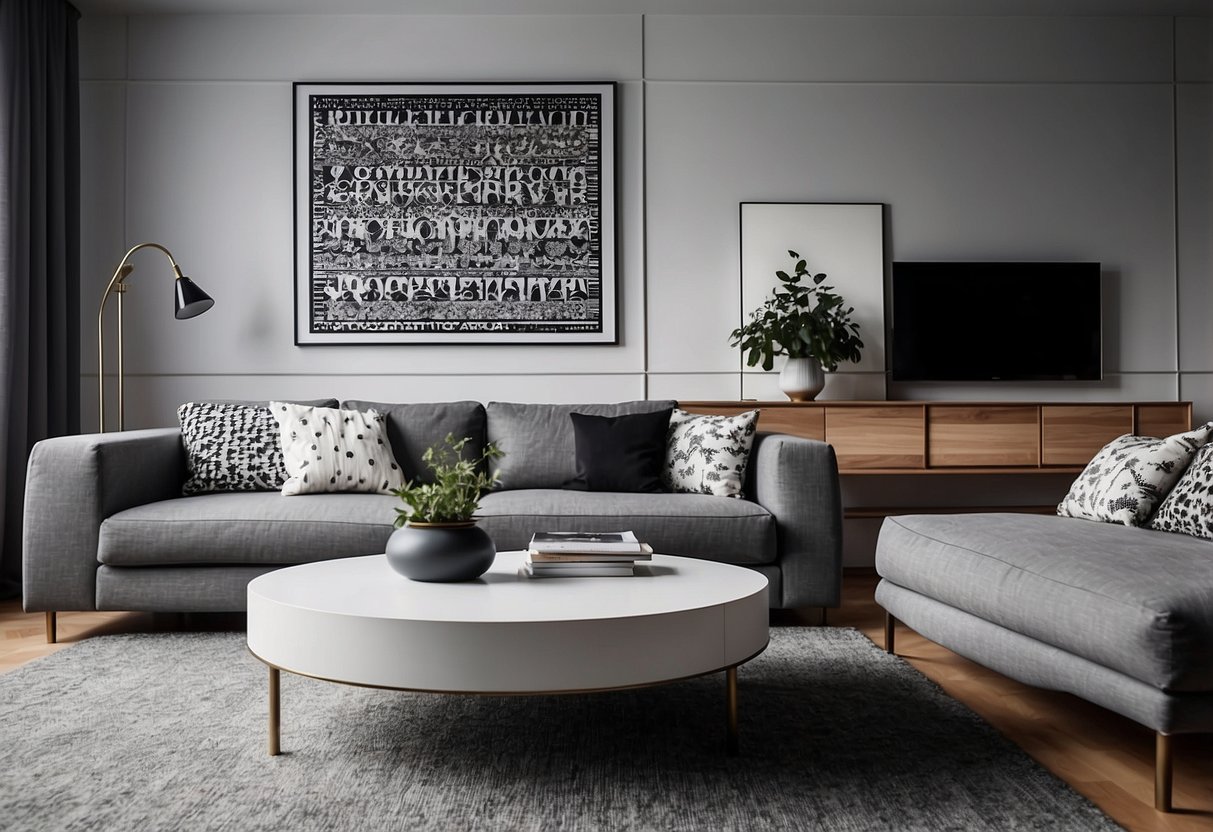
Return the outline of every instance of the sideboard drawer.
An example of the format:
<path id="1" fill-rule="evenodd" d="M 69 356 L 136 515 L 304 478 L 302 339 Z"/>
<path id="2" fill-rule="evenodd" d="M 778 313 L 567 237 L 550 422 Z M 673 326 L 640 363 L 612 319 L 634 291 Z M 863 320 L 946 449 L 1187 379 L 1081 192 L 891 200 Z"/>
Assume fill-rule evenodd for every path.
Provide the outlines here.
<path id="1" fill-rule="evenodd" d="M 782 406 L 778 403 L 760 405 L 756 402 L 749 405 L 732 405 L 720 403 L 680 403 L 679 407 L 690 413 L 733 417 L 756 409 L 760 411 L 757 429 L 764 432 L 784 434 L 823 441 L 825 436 L 824 423 L 824 410 L 819 407 Z"/>
<path id="2" fill-rule="evenodd" d="M 1107 443 L 1118 436 L 1134 432 L 1134 409 L 1132 405 L 1046 405 L 1041 407 L 1042 465 L 1085 465 Z"/>
<path id="3" fill-rule="evenodd" d="M 824 441 L 825 437 L 825 410 L 820 408 L 770 407 L 761 407 L 758 425 L 758 429 L 765 432 L 787 434 L 800 437 Z"/>
<path id="4" fill-rule="evenodd" d="M 1039 409 L 1036 405 L 1008 406 L 975 405 L 971 406 L 933 405 L 928 407 L 928 466 L 933 467 L 1014 467 L 1039 465 L 1040 457 L 1040 438 Z"/>
<path id="5" fill-rule="evenodd" d="M 825 406 L 825 439 L 834 447 L 840 469 L 923 469 L 925 465 L 925 408 L 917 406 L 886 406 L 842 407 Z"/>
<path id="6" fill-rule="evenodd" d="M 1156 437 L 1166 437 L 1174 434 L 1188 431 L 1192 429 L 1191 403 L 1176 403 L 1174 404 L 1162 404 L 1140 405 L 1136 406 L 1136 425 L 1135 432 L 1140 435 Z"/>

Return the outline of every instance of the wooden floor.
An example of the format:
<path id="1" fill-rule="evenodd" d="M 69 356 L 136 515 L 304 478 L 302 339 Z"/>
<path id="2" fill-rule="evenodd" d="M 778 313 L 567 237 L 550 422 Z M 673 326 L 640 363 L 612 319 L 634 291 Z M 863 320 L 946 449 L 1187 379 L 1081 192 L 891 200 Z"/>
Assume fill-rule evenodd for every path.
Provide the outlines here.
<path id="1" fill-rule="evenodd" d="M 1181 736 L 1175 739 L 1175 812 L 1168 815 L 1153 810 L 1153 733 L 1135 723 L 1070 696 L 1027 687 L 975 665 L 899 625 L 896 652 L 993 725 L 1050 770 L 1101 807 L 1111 817 L 1130 830 L 1213 830 L 1213 735 Z M 63 613 L 59 615 L 60 645 L 45 644 L 44 614 L 22 614 L 17 601 L 0 602 L 0 673 L 70 645 L 73 641 L 105 633 L 157 630 L 227 628 L 241 625 L 238 617 L 152 615 L 144 613 Z M 845 575 L 843 607 L 830 611 L 829 625 L 856 627 L 878 644 L 883 644 L 883 612 L 872 598 L 877 579 L 871 572 L 859 571 Z M 774 625 L 811 623 L 792 613 L 773 613 Z"/>

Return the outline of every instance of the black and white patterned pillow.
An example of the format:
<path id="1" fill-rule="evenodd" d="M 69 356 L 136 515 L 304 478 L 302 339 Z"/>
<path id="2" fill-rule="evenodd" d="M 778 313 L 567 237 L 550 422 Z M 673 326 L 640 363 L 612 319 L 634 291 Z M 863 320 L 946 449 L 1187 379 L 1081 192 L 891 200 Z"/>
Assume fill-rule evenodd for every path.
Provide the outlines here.
<path id="1" fill-rule="evenodd" d="M 673 492 L 706 494 L 742 498 L 746 469 L 760 411 L 752 410 L 732 417 L 713 415 L 697 415 L 675 408 L 670 418 L 665 464 L 662 479 L 664 487 Z"/>
<path id="2" fill-rule="evenodd" d="M 1124 435 L 1107 444 L 1091 461 L 1075 481 L 1058 508 L 1058 515 L 1136 526 L 1143 525 L 1166 494 L 1182 475 L 1195 454 L 1210 439 L 1212 424 L 1162 439 L 1132 435 Z"/>
<path id="3" fill-rule="evenodd" d="M 1213 444 L 1207 444 L 1199 450 L 1186 471 L 1164 499 L 1148 525 L 1152 529 L 1189 535 L 1213 540 Z"/>
<path id="4" fill-rule="evenodd" d="M 222 491 L 255 491 L 278 490 L 287 477 L 279 441 L 279 428 L 268 407 L 228 403 L 190 402 L 180 406 L 177 412 L 186 453 L 189 477 L 183 486 L 183 494 L 188 495 Z"/>
<path id="5" fill-rule="evenodd" d="M 330 492 L 374 492 L 388 494 L 404 485 L 403 475 L 389 445 L 384 416 L 374 410 L 363 411 L 334 408 L 305 406 L 273 401 L 269 409 L 277 421 L 287 477 L 281 488 L 284 496 Z"/>

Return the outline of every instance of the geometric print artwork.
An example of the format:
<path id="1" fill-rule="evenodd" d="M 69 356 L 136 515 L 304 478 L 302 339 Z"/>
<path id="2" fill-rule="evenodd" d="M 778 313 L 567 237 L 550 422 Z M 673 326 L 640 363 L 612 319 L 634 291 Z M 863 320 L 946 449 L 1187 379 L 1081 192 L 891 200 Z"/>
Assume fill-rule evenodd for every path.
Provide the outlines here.
<path id="1" fill-rule="evenodd" d="M 384 417 L 374 410 L 364 412 L 334 408 L 305 406 L 273 401 L 269 409 L 277 421 L 285 466 L 288 476 L 281 490 L 284 496 L 333 492 L 369 492 L 389 494 L 404 485 L 403 475 L 388 442 Z"/>
<path id="2" fill-rule="evenodd" d="M 1213 426 L 1212 422 L 1191 431 L 1161 439 L 1134 435 L 1124 435 L 1111 441 L 1094 457 L 1075 481 L 1058 507 L 1058 515 L 1136 526 L 1144 525 L 1163 498 L 1183 474 L 1196 452 L 1209 441 Z"/>
<path id="3" fill-rule="evenodd" d="M 707 494 L 719 496 L 742 498 L 746 470 L 759 416 L 757 409 L 734 416 L 697 415 L 675 408 L 670 419 L 663 484 L 671 492 Z"/>
<path id="4" fill-rule="evenodd" d="M 279 432 L 277 423 L 266 406 L 201 402 L 189 402 L 180 406 L 177 412 L 186 453 L 188 476 L 182 490 L 185 496 L 213 492 L 278 490 L 287 476 L 279 443 Z"/>
<path id="5" fill-rule="evenodd" d="M 615 342 L 614 171 L 614 84 L 296 84 L 295 88 L 296 336 L 297 344 Z"/>

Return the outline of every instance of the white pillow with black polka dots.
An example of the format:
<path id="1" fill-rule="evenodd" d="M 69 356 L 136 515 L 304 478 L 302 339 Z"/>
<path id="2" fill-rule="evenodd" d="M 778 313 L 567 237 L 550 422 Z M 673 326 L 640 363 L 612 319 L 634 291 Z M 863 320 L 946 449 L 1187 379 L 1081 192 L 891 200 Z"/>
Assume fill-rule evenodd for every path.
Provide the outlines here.
<path id="1" fill-rule="evenodd" d="M 1208 442 L 1213 431 L 1213 422 L 1193 430 L 1161 439 L 1127 434 L 1111 441 L 1092 459 L 1072 485 L 1069 492 L 1058 507 L 1058 515 L 1135 526 L 1144 525 L 1164 497 L 1181 477 L 1198 450 Z"/>
<path id="2" fill-rule="evenodd" d="M 386 420 L 375 410 L 362 411 L 298 405 L 273 400 L 270 404 L 270 411 L 278 423 L 283 459 L 288 477 L 281 489 L 284 496 L 330 492 L 373 492 L 389 494 L 404 485 L 403 475 L 392 453 L 386 430 Z"/>

